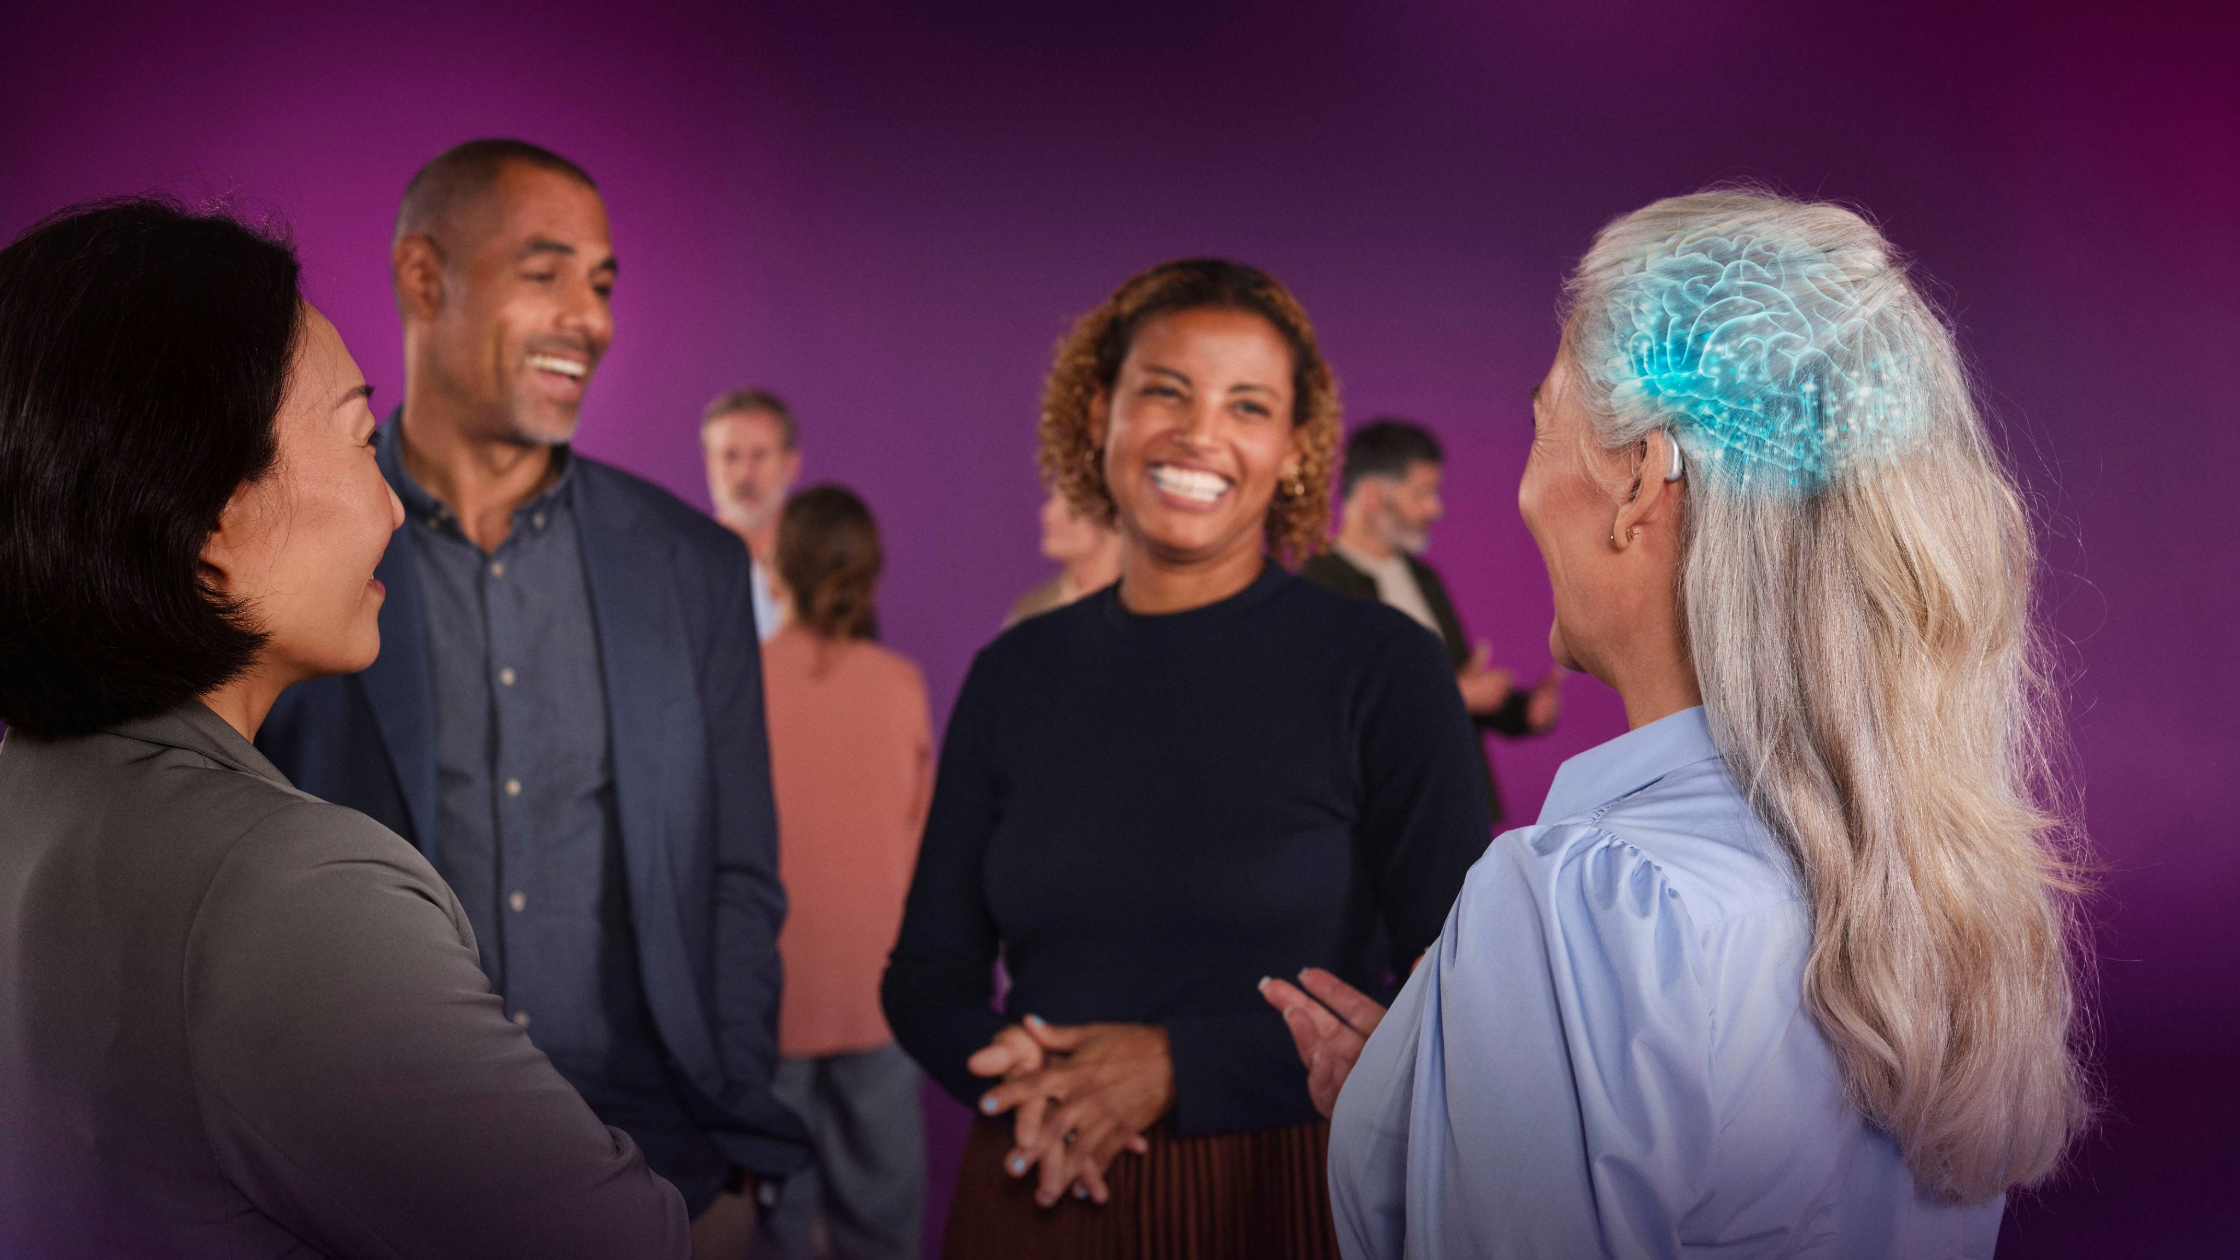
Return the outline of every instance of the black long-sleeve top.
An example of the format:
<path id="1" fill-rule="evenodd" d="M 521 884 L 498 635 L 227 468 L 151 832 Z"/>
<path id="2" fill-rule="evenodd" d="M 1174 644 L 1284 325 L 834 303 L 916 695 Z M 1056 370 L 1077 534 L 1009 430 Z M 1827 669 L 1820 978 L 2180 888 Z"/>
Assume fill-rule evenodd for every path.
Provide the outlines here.
<path id="1" fill-rule="evenodd" d="M 1303 1069 L 1282 1020 L 1256 993 L 1257 980 L 1319 966 L 1384 995 L 1436 936 L 1467 870 L 1489 843 L 1490 823 L 1475 738 L 1439 642 L 1401 612 L 1327 591 L 1270 566 L 1242 593 L 1207 607 L 1155 617 L 1128 613 L 1112 588 L 1014 627 L 977 656 L 952 714 L 915 877 L 881 997 L 898 1041 L 952 1094 L 969 1105 L 993 1083 L 968 1074 L 964 1062 L 1007 1024 L 1031 1012 L 1055 1023 L 1155 1022 L 1169 1033 L 1180 1134 L 1259 1130 L 1314 1120 Z M 1000 950 L 1013 982 L 1003 1012 L 991 1010 L 992 970 Z"/>

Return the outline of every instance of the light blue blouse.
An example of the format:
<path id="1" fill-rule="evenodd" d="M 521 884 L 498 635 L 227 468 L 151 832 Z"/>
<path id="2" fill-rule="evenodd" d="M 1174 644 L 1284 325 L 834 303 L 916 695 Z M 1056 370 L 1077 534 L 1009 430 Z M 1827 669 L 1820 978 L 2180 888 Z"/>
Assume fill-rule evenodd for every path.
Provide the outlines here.
<path id="1" fill-rule="evenodd" d="M 1719 757 L 1700 707 L 1654 722 L 1565 762 L 1536 825 L 1502 834 L 1473 868 L 1438 940 L 1367 1045 L 1334 1109 L 1329 1170 L 1341 1248 L 1349 1260 L 1450 1257 L 1990 1257 L 2004 1201 L 1952 1207 L 1918 1191 L 1893 1142 L 1846 1103 L 1832 1055 L 1800 997 L 1811 919 L 1785 854 L 1753 815 Z"/>

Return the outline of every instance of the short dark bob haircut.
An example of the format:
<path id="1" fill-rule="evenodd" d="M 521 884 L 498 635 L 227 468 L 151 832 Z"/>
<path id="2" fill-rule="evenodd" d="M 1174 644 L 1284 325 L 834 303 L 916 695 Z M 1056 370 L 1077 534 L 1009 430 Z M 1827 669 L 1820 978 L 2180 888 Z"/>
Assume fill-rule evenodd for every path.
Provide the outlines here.
<path id="1" fill-rule="evenodd" d="M 264 639 L 245 611 L 208 584 L 199 557 L 235 490 L 269 472 L 277 459 L 275 423 L 303 321 L 298 260 L 286 240 L 220 213 L 196 213 L 165 197 L 141 196 L 84 204 L 47 218 L 0 251 L 0 721 L 42 737 L 83 734 L 170 710 L 233 679 L 251 664 Z"/>

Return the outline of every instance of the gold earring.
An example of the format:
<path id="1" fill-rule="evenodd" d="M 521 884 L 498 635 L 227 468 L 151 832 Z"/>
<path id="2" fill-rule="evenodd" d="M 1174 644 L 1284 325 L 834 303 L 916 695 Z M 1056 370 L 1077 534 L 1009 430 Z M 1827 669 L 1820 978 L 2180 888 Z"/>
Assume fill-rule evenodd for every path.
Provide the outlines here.
<path id="1" fill-rule="evenodd" d="M 1286 498 L 1295 500 L 1303 498 L 1306 493 L 1306 487 L 1301 472 L 1294 470 L 1285 476 L 1279 483 L 1279 489 Z"/>

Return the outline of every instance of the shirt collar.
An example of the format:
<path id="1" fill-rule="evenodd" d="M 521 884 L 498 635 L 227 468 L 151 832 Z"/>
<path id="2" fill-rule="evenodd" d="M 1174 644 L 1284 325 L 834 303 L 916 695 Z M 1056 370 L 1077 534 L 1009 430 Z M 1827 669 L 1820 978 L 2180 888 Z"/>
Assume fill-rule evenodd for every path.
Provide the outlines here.
<path id="1" fill-rule="evenodd" d="M 454 521 L 452 512 L 413 478 L 405 467 L 401 452 L 401 404 L 391 412 L 377 434 L 377 464 L 404 504 L 410 517 L 432 524 Z M 566 443 L 553 448 L 559 471 L 551 484 L 516 509 L 515 516 L 543 511 L 565 494 L 573 478 L 572 450 Z"/>
<path id="2" fill-rule="evenodd" d="M 1704 708 L 1696 705 L 1641 727 L 1564 761 L 1551 785 L 1538 820 L 1540 826 L 1593 811 L 1654 782 L 1680 768 L 1720 756 L 1711 734 Z"/>
<path id="3" fill-rule="evenodd" d="M 200 754 L 231 769 L 246 773 L 283 787 L 293 787 L 287 778 L 252 744 L 223 719 L 198 700 L 191 700 L 166 713 L 123 722 L 108 728 L 109 733 L 144 742 L 173 747 Z"/>

